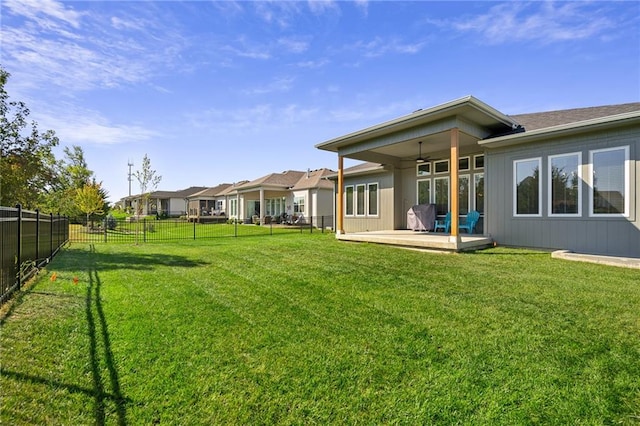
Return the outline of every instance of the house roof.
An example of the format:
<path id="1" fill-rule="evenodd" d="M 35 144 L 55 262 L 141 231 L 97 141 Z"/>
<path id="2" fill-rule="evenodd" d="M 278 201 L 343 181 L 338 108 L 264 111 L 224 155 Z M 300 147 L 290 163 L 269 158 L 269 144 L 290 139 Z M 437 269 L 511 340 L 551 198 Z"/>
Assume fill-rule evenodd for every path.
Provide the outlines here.
<path id="1" fill-rule="evenodd" d="M 326 168 L 322 168 L 316 170 L 310 171 L 304 174 L 299 180 L 293 187 L 292 190 L 302 190 L 307 189 L 318 188 L 333 189 L 334 184 L 330 181 L 325 178 L 335 173 L 334 171 Z"/>
<path id="2" fill-rule="evenodd" d="M 588 120 L 589 120 L 631 112 L 640 111 L 640 102 L 621 104 L 569 109 L 514 115 L 509 116 L 524 127 L 525 131 L 529 131 Z"/>
<path id="3" fill-rule="evenodd" d="M 213 197 L 220 196 L 223 191 L 232 186 L 232 184 L 224 183 L 225 184 L 220 184 L 214 187 L 204 189 L 204 190 L 200 191 L 188 196 L 188 198 L 209 197 Z"/>
<path id="4" fill-rule="evenodd" d="M 204 190 L 208 187 L 198 186 L 193 186 L 186 189 L 174 191 L 154 191 L 149 194 L 151 198 L 157 199 L 174 198 L 186 198 L 191 195 Z M 123 200 L 130 199 L 136 199 L 142 197 L 143 194 L 135 194 L 135 195 L 124 197 Z"/>
<path id="5" fill-rule="evenodd" d="M 472 96 L 468 96 L 425 109 L 420 109 L 410 114 L 342 136 L 317 144 L 315 148 L 336 152 L 345 147 L 376 138 L 380 138 L 388 135 L 426 125 L 433 125 L 441 122 L 446 119 L 460 118 L 469 123 L 475 123 L 493 133 L 503 133 L 508 130 L 517 127 L 518 123 L 512 118 L 504 114 L 476 98 Z M 438 127 L 437 131 L 442 131 Z"/>
<path id="6" fill-rule="evenodd" d="M 507 135 L 499 137 L 482 140 L 477 142 L 482 146 L 493 148 L 520 144 L 544 140 L 548 140 L 552 137 L 558 137 L 568 135 L 574 135 L 599 130 L 604 130 L 612 128 L 619 128 L 622 126 L 640 126 L 640 107 L 634 111 L 582 120 L 544 127 L 519 133 Z"/>
<path id="7" fill-rule="evenodd" d="M 228 187 L 220 192 L 218 195 L 221 196 L 225 196 L 230 194 L 234 192 L 241 186 L 249 182 L 248 180 L 244 180 L 242 181 L 236 182 L 232 184 Z"/>
<path id="8" fill-rule="evenodd" d="M 305 172 L 290 170 L 288 170 L 281 173 L 272 173 L 252 181 L 246 183 L 237 187 L 238 190 L 255 189 L 255 188 L 266 187 L 287 189 L 294 186 L 299 181 L 301 177 L 305 175 Z"/>
<path id="9" fill-rule="evenodd" d="M 349 167 L 345 168 L 343 172 L 345 176 L 364 175 L 381 171 L 386 170 L 384 166 L 380 164 L 371 162 L 365 162 Z M 338 175 L 337 171 L 326 176 L 332 180 L 336 180 Z"/>

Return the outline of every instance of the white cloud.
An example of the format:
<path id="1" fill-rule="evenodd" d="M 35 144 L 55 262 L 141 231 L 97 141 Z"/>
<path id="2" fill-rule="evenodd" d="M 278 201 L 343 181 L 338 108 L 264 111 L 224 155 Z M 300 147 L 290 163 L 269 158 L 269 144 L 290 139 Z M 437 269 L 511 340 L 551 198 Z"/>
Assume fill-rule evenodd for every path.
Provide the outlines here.
<path id="1" fill-rule="evenodd" d="M 366 41 L 360 40 L 354 43 L 344 46 L 344 50 L 353 50 L 359 52 L 362 56 L 370 58 L 378 57 L 388 54 L 415 54 L 421 51 L 426 44 L 426 42 L 422 41 L 411 43 L 405 43 L 397 39 L 384 39 L 381 37 L 377 37 L 370 41 Z"/>
<path id="2" fill-rule="evenodd" d="M 302 53 L 306 51 L 309 46 L 309 42 L 305 41 L 295 38 L 281 38 L 277 40 L 277 44 L 292 53 Z"/>
<path id="3" fill-rule="evenodd" d="M 323 14 L 329 12 L 334 12 L 339 11 L 338 5 L 332 0 L 308 0 L 308 5 L 311 12 L 317 15 Z"/>
<path id="4" fill-rule="evenodd" d="M 74 28 L 79 28 L 82 14 L 63 4 L 54 0 L 5 0 L 2 5 L 15 15 L 20 15 L 34 22 L 38 23 L 41 27 L 50 29 L 59 27 L 62 24 L 70 25 Z"/>
<path id="5" fill-rule="evenodd" d="M 248 89 L 243 91 L 245 94 L 256 95 L 261 95 L 279 92 L 286 92 L 290 91 L 293 86 L 294 78 L 290 77 L 284 77 L 282 78 L 278 78 L 266 85 L 261 87 L 256 87 L 252 89 Z"/>
<path id="6" fill-rule="evenodd" d="M 162 18 L 155 15 L 150 10 L 144 9 L 145 13 L 151 13 L 152 19 L 141 17 L 132 19 L 121 16 L 106 17 L 97 13 L 76 12 L 53 0 L 17 3 L 12 0 L 8 4 L 12 13 L 23 17 L 27 20 L 4 20 L 0 33 L 2 37 L 3 64 L 14 76 L 16 85 L 26 88 L 35 88 L 54 85 L 62 88 L 60 94 L 69 95 L 75 92 L 99 88 L 107 88 L 150 80 L 161 69 L 174 69 L 181 65 L 180 53 L 185 47 L 186 42 L 175 29 L 161 22 Z"/>
<path id="7" fill-rule="evenodd" d="M 472 32 L 480 34 L 486 42 L 496 44 L 514 41 L 532 40 L 544 42 L 552 42 L 583 39 L 601 35 L 606 37 L 606 31 L 617 25 L 601 11 L 597 9 L 589 2 L 563 2 L 558 4 L 553 2 L 533 3 L 510 2 L 493 6 L 484 14 L 451 22 L 444 22 L 430 21 L 443 27 L 453 28 L 461 32 Z"/>
<path id="8" fill-rule="evenodd" d="M 139 142 L 149 140 L 158 135 L 157 131 L 133 124 L 116 124 L 110 122 L 98 113 L 68 106 L 75 111 L 71 114 L 67 110 L 65 114 L 51 110 L 46 114 L 38 115 L 39 127 L 46 129 L 54 129 L 61 142 L 67 145 L 71 144 L 82 145 L 88 144 L 101 145 L 110 145 Z"/>
<path id="9" fill-rule="evenodd" d="M 297 66 L 301 68 L 315 69 L 320 68 L 330 63 L 331 62 L 327 59 L 323 59 L 319 60 L 312 60 L 304 61 L 296 63 L 296 67 Z"/>

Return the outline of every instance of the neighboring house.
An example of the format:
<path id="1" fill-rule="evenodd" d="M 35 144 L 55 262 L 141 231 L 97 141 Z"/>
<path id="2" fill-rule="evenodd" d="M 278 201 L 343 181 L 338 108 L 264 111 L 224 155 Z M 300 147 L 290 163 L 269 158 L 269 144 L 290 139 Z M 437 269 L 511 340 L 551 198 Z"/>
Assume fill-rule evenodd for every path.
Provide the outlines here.
<path id="1" fill-rule="evenodd" d="M 328 169 L 320 169 L 306 172 L 291 170 L 280 173 L 273 173 L 251 181 L 237 184 L 227 189 L 223 194 L 227 200 L 229 217 L 240 219 L 246 223 L 259 222 L 263 224 L 272 221 L 286 220 L 299 223 L 307 223 L 323 216 L 332 216 L 333 208 L 333 184 L 325 178 L 330 174 L 335 173 Z M 332 219 L 327 224 L 332 224 Z"/>
<path id="2" fill-rule="evenodd" d="M 330 169 L 322 168 L 315 170 L 306 172 L 291 189 L 293 199 L 294 215 L 298 215 L 302 214 L 306 217 L 306 221 L 310 221 L 317 227 L 333 226 L 334 196 L 334 183 L 327 178 L 336 173 Z"/>
<path id="3" fill-rule="evenodd" d="M 138 214 L 138 206 L 141 206 L 141 215 L 156 215 L 172 217 L 186 216 L 188 203 L 188 197 L 203 190 L 207 189 L 206 187 L 194 186 L 183 190 L 175 191 L 156 191 L 149 193 L 148 202 L 144 204 L 144 197 L 140 194 L 123 198 L 125 207 L 130 206 L 134 214 Z"/>
<path id="4" fill-rule="evenodd" d="M 226 183 L 194 193 L 187 197 L 188 201 L 188 207 L 187 216 L 188 220 L 201 222 L 214 220 L 222 217 L 226 217 L 226 197 L 222 194 L 233 185 Z"/>
<path id="5" fill-rule="evenodd" d="M 491 237 L 500 244 L 548 249 L 565 249 L 587 253 L 634 257 L 640 257 L 640 103 L 574 109 L 508 116 L 473 97 L 468 96 L 318 144 L 317 148 L 338 153 L 338 168 L 336 190 L 336 229 L 338 233 L 382 230 L 407 229 L 407 210 L 415 204 L 435 204 L 439 217 L 452 212 L 451 242 L 460 241 L 458 225 L 470 209 L 480 211 L 481 219 L 477 232 Z M 343 158 L 360 160 L 366 163 L 345 169 Z"/>

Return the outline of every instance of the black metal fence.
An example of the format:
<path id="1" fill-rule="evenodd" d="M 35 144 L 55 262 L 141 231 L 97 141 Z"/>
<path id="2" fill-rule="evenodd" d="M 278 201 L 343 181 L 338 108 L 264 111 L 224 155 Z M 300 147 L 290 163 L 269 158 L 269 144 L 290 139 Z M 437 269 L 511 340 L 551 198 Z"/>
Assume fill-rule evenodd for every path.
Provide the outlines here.
<path id="1" fill-rule="evenodd" d="M 22 284 L 32 276 L 39 267 L 48 262 L 68 239 L 69 235 L 69 223 L 68 218 L 51 214 L 42 214 L 38 211 L 27 211 L 18 206 L 16 208 L 0 207 L 0 256 L 1 262 L 0 289 L 0 303 L 4 303 L 15 290 L 19 289 Z"/>
<path id="2" fill-rule="evenodd" d="M 333 230 L 333 216 L 307 217 L 304 223 L 283 224 L 273 223 L 263 224 L 245 223 L 231 219 L 215 222 L 199 222 L 182 219 L 156 219 L 147 217 L 138 219 L 132 217 L 124 219 L 116 219 L 108 217 L 102 220 L 90 221 L 83 219 L 74 220 L 69 226 L 69 241 L 74 242 L 92 243 L 111 242 L 138 243 L 178 240 L 190 240 L 225 237 L 236 237 L 270 235 L 289 233 L 302 233 L 327 232 Z"/>

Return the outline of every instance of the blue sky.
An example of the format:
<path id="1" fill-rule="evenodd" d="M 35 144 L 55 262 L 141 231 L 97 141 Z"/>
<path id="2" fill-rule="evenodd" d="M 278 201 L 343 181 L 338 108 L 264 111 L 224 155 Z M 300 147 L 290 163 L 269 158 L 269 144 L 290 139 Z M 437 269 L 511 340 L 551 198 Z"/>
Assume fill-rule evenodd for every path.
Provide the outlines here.
<path id="1" fill-rule="evenodd" d="M 62 146 L 81 145 L 89 165 L 114 201 L 128 194 L 127 161 L 132 161 L 136 171 L 146 153 L 163 180 L 158 189 L 175 190 L 257 178 L 272 172 L 337 167 L 337 156 L 313 148 L 317 143 L 425 108 L 471 94 L 506 114 L 512 114 L 640 101 L 640 2 L 552 2 L 310 1 L 285 2 L 213 1 L 107 1 L 3 0 L 0 6 L 1 64 L 11 75 L 7 89 L 12 100 L 25 100 L 41 130 L 54 129 L 62 142 L 57 154 L 62 159 Z M 135 179 L 131 192 L 140 192 Z"/>

